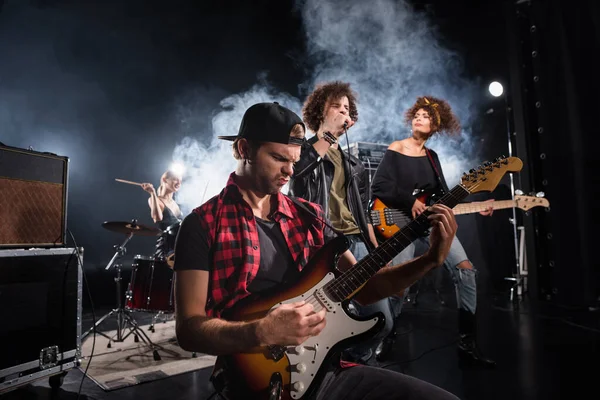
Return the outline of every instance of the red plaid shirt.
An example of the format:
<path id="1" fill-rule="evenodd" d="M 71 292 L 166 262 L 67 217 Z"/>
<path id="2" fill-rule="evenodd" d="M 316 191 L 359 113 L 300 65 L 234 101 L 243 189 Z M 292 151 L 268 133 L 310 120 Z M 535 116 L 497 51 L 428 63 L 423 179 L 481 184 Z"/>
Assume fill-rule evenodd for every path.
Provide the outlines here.
<path id="1" fill-rule="evenodd" d="M 206 309 L 207 316 L 220 317 L 221 313 L 232 306 L 237 302 L 250 294 L 247 289 L 249 285 L 256 276 L 260 263 L 260 247 L 256 221 L 251 208 L 243 198 L 235 181 L 235 173 L 231 173 L 226 186 L 218 195 L 192 211 L 199 215 L 202 227 L 207 233 L 211 259 L 209 288 Z M 298 209 L 291 199 L 279 192 L 277 196 L 278 206 L 272 217 L 279 225 L 298 270 L 302 269 L 315 252 L 324 245 L 324 224 L 304 211 Z M 324 213 L 319 205 L 298 198 L 314 212 L 324 219 Z"/>

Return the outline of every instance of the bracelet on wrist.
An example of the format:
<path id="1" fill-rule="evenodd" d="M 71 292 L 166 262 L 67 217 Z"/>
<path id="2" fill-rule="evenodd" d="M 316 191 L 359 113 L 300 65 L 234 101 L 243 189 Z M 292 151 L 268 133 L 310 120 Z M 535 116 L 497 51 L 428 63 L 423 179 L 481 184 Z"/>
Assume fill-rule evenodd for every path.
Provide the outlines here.
<path id="1" fill-rule="evenodd" d="M 332 145 L 338 142 L 334 135 L 327 131 L 325 132 L 323 132 L 323 139 L 325 139 L 331 145 Z"/>

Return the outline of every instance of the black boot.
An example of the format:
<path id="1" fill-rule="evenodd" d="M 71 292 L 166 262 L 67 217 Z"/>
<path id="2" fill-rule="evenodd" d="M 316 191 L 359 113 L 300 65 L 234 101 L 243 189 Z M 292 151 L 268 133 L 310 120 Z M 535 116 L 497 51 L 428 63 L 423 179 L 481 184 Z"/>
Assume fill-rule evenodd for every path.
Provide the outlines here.
<path id="1" fill-rule="evenodd" d="M 458 353 L 461 366 L 476 366 L 490 368 L 495 367 L 496 362 L 484 356 L 479 349 L 476 342 L 476 321 L 475 314 L 463 309 L 459 309 L 459 328 L 460 340 L 458 344 Z"/>

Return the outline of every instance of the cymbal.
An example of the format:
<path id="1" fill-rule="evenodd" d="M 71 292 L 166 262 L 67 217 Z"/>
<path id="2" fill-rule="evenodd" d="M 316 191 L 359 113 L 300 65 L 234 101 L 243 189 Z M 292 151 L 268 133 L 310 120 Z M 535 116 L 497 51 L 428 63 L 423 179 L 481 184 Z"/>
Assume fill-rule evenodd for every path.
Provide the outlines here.
<path id="1" fill-rule="evenodd" d="M 161 232 L 159 229 L 151 227 L 138 223 L 133 222 L 117 221 L 106 221 L 101 225 L 106 229 L 115 232 L 128 234 L 131 233 L 134 235 L 145 236 L 157 236 Z"/>

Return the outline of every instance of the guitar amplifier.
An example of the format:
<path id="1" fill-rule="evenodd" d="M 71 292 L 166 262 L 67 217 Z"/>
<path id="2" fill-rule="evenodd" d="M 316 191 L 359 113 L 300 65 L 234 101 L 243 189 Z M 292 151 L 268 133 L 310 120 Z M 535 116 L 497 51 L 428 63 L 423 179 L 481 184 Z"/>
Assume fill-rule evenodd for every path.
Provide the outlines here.
<path id="1" fill-rule="evenodd" d="M 2 319 L 0 326 L 0 394 L 44 377 L 49 377 L 51 386 L 61 381 L 67 371 L 80 365 L 81 352 L 82 286 L 82 270 L 83 248 L 62 248 L 54 249 L 0 249 L 0 315 Z"/>
<path id="2" fill-rule="evenodd" d="M 11 147 L 0 146 L 0 247 L 45 247 L 61 245 L 65 245 L 67 198 L 68 166 L 68 158 L 47 153 L 43 153 Z"/>

